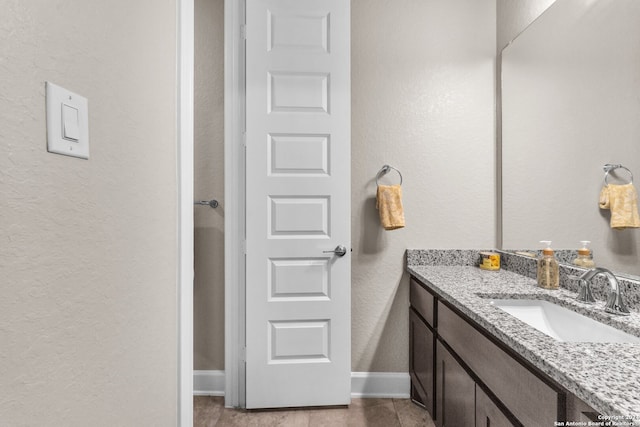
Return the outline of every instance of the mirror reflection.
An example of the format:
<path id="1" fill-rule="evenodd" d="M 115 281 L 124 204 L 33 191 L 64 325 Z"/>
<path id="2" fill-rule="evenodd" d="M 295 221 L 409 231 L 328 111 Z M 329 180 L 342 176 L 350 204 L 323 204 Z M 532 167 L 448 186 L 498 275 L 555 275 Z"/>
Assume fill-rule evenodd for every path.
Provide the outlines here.
<path id="1" fill-rule="evenodd" d="M 555 249 L 578 249 L 582 240 L 590 240 L 596 265 L 606 267 L 618 273 L 640 274 L 640 232 L 638 228 L 612 229 L 610 221 L 612 211 L 599 208 L 599 198 L 604 179 L 604 164 L 622 164 L 640 178 L 640 24 L 640 2 L 635 0 L 558 0 L 502 51 L 502 109 L 503 249 L 540 248 L 539 240 L 552 240 Z M 623 168 L 610 172 L 608 183 L 617 184 L 629 183 L 629 176 Z"/>

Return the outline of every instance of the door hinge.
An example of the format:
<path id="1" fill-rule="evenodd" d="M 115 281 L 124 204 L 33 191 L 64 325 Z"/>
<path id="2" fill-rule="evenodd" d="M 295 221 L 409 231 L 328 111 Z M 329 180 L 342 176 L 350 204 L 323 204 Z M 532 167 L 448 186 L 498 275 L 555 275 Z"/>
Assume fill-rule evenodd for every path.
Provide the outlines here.
<path id="1" fill-rule="evenodd" d="M 240 359 L 241 361 L 246 363 L 246 346 L 242 348 L 240 354 Z"/>
<path id="2" fill-rule="evenodd" d="M 246 132 L 243 132 L 242 137 L 242 143 L 245 148 L 246 148 L 247 144 L 247 136 Z"/>
<path id="3" fill-rule="evenodd" d="M 240 33 L 241 39 L 247 40 L 247 34 L 246 25 L 241 25 L 240 29 Z"/>
<path id="4" fill-rule="evenodd" d="M 245 239 L 242 243 L 242 248 L 243 254 L 247 255 L 247 243 Z"/>

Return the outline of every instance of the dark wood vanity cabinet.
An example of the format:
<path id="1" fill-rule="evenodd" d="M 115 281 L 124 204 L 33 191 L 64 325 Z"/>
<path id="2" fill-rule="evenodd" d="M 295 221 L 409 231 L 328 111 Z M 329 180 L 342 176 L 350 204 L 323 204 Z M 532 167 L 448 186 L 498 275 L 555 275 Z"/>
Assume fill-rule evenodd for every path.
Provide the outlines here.
<path id="1" fill-rule="evenodd" d="M 425 405 L 438 427 L 454 426 L 459 427 L 546 426 L 566 419 L 566 393 L 563 389 L 528 365 L 519 356 L 500 344 L 474 322 L 439 298 L 413 277 L 410 283 L 410 372 L 413 398 Z"/>
<path id="2" fill-rule="evenodd" d="M 453 351 L 460 357 L 481 383 L 487 387 L 506 408 L 524 425 L 553 425 L 556 421 L 565 419 L 565 394 L 556 386 L 523 364 L 518 356 L 503 349 L 477 328 L 447 305 L 438 300 L 438 337 L 448 344 Z"/>

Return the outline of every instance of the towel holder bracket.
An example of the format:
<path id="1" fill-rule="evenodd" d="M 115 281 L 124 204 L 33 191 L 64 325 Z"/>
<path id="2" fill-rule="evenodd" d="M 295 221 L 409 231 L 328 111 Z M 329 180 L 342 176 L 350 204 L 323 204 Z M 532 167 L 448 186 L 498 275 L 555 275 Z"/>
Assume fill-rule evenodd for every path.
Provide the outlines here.
<path id="1" fill-rule="evenodd" d="M 622 169 L 626 170 L 629 174 L 630 176 L 629 180 L 629 184 L 633 184 L 633 175 L 630 169 L 621 164 L 606 164 L 602 167 L 605 172 L 604 177 L 604 184 L 608 186 L 608 182 L 607 179 L 610 173 L 615 170 L 618 169 Z"/>
<path id="2" fill-rule="evenodd" d="M 400 184 L 401 186 L 403 182 L 403 178 L 401 172 L 396 168 L 385 163 L 376 175 L 376 183 L 377 187 L 379 184 L 379 179 L 393 170 L 396 171 L 399 176 L 400 180 Z"/>

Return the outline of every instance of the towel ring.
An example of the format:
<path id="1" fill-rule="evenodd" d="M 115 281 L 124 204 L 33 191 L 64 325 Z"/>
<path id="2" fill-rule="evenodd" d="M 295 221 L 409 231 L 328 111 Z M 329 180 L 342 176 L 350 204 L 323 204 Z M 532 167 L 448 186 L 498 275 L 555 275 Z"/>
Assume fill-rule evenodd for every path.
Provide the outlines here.
<path id="1" fill-rule="evenodd" d="M 621 164 L 605 164 L 603 168 L 605 172 L 604 177 L 604 184 L 608 186 L 608 182 L 607 180 L 608 176 L 613 170 L 618 169 L 623 169 L 627 171 L 629 173 L 630 177 L 628 185 L 633 183 L 633 175 L 631 171 L 626 167 Z"/>
<path id="2" fill-rule="evenodd" d="M 380 178 L 388 173 L 392 170 L 396 171 L 398 174 L 400 178 L 400 185 L 402 185 L 403 179 L 402 175 L 399 170 L 392 166 L 388 165 L 384 165 L 378 172 L 376 175 L 376 186 L 379 186 L 378 182 Z"/>

